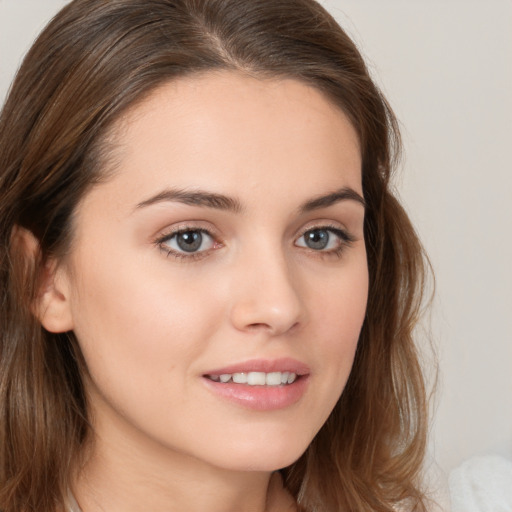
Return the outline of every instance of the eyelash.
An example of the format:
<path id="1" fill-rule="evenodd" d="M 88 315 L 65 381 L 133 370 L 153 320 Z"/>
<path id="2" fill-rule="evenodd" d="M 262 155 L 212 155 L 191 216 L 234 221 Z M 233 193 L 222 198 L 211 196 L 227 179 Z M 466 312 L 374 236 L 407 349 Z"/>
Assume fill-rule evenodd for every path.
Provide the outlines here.
<path id="1" fill-rule="evenodd" d="M 205 234 L 212 239 L 216 248 L 220 247 L 223 245 L 216 241 L 214 235 L 209 230 L 193 226 L 188 227 L 184 226 L 165 234 L 157 239 L 155 243 L 168 257 L 173 257 L 180 260 L 193 261 L 205 257 L 212 249 L 205 250 L 197 252 L 189 252 L 191 253 L 177 251 L 168 247 L 165 244 L 169 242 L 174 238 L 180 235 L 188 232 Z"/>
<path id="2" fill-rule="evenodd" d="M 319 225 L 310 227 L 304 230 L 297 240 L 303 237 L 308 233 L 314 231 L 326 231 L 334 235 L 339 239 L 339 243 L 336 248 L 328 250 L 318 250 L 306 247 L 303 247 L 310 253 L 314 253 L 316 256 L 324 258 L 329 257 L 340 258 L 346 249 L 351 246 L 356 241 L 355 237 L 345 230 L 341 229 L 337 226 L 331 225 Z"/>
<path id="3" fill-rule="evenodd" d="M 206 229 L 193 226 L 188 227 L 184 226 L 165 234 L 157 239 L 155 243 L 168 257 L 172 257 L 181 260 L 194 261 L 202 258 L 206 256 L 214 249 L 222 247 L 222 243 L 215 240 L 215 236 L 210 231 Z M 302 246 L 298 246 L 319 257 L 340 257 L 347 247 L 351 246 L 356 239 L 347 231 L 331 225 L 320 225 L 309 227 L 296 239 L 299 240 L 309 232 L 318 231 L 326 231 L 336 236 L 339 240 L 339 244 L 336 248 L 328 250 L 318 250 Z M 210 236 L 215 246 L 212 248 L 197 252 L 183 252 L 172 249 L 165 245 L 175 237 L 188 232 Z"/>

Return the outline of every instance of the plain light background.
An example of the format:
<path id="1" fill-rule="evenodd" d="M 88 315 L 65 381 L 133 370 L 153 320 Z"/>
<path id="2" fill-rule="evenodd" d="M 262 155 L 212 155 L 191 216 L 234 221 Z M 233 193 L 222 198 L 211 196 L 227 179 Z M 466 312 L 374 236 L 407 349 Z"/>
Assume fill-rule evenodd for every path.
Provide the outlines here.
<path id="1" fill-rule="evenodd" d="M 396 181 L 399 193 L 415 224 L 430 256 L 436 274 L 437 290 L 430 320 L 426 323 L 438 351 L 440 374 L 432 428 L 431 455 L 442 476 L 472 455 L 499 454 L 512 460 L 512 105 L 512 0 L 507 0 L 324 0 L 324 4 L 358 44 L 375 78 L 389 99 L 401 123 L 406 155 Z M 23 54 L 46 22 L 67 1 L 59 0 L 0 0 L 0 98 L 2 102 Z"/>

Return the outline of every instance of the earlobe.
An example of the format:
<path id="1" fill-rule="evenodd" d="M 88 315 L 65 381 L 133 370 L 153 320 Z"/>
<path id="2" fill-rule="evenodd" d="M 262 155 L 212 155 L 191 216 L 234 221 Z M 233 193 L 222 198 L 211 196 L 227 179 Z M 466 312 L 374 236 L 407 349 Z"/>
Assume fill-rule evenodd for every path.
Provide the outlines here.
<path id="1" fill-rule="evenodd" d="M 55 333 L 60 333 L 69 331 L 73 329 L 73 319 L 71 309 L 68 280 L 63 269 L 49 262 L 49 268 L 45 270 L 45 277 L 39 294 L 34 305 L 34 313 L 47 331 Z"/>
<path id="2" fill-rule="evenodd" d="M 73 319 L 71 311 L 69 278 L 63 266 L 56 261 L 50 259 L 44 263 L 44 267 L 39 272 L 35 267 L 31 279 L 37 279 L 37 289 L 31 305 L 32 312 L 46 330 L 55 333 L 67 332 L 73 329 Z M 12 243 L 22 255 L 25 260 L 33 262 L 33 267 L 37 266 L 39 250 L 39 241 L 28 229 L 17 227 L 13 230 Z"/>

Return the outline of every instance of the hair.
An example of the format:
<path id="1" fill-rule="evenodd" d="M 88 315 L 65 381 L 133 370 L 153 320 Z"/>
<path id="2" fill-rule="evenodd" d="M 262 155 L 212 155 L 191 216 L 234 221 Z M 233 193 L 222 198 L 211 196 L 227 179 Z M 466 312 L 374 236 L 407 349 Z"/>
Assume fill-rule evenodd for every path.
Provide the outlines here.
<path id="1" fill-rule="evenodd" d="M 426 442 L 427 408 L 424 382 L 412 334 L 421 308 L 426 265 L 422 248 L 408 217 L 393 194 L 390 179 L 401 149 L 397 121 L 385 99 L 374 84 L 356 46 L 325 9 L 313 0 L 75 0 L 62 9 L 39 36 L 21 65 L 0 116 L 0 509 L 4 512 L 54 512 L 63 508 L 72 473 L 92 436 L 82 378 L 87 371 L 74 333 L 56 334 L 45 331 L 33 313 L 33 306 L 49 258 L 63 258 L 72 243 L 72 216 L 77 205 L 91 187 L 105 179 L 103 169 L 112 149 L 109 134 L 123 113 L 148 96 L 157 87 L 176 78 L 214 70 L 230 70 L 261 78 L 294 78 L 317 89 L 347 115 L 358 134 L 361 149 L 363 193 L 367 204 L 364 227 L 370 282 L 367 310 L 352 371 L 344 391 L 328 420 L 304 454 L 292 465 L 282 470 L 284 482 L 302 510 L 310 512 L 367 511 L 426 510 L 426 500 L 419 483 Z M 20 230 L 30 231 L 39 243 L 38 251 L 28 251 L 21 241 Z"/>

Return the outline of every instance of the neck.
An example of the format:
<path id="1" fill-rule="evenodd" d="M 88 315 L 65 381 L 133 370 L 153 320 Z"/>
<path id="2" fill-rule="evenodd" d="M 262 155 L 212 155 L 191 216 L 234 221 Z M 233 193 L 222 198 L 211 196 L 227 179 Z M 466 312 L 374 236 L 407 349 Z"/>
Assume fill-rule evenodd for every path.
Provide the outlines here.
<path id="1" fill-rule="evenodd" d="M 264 512 L 270 475 L 266 473 L 239 472 L 216 470 L 194 461 L 176 460 L 181 457 L 173 457 L 172 464 L 168 459 L 164 465 L 154 460 L 142 459 L 132 453 L 131 460 L 124 459 L 122 464 L 103 450 L 101 457 L 93 454 L 73 486 L 76 498 L 83 512 L 98 512 L 107 510 L 111 512 L 141 512 L 149 509 L 155 512 L 201 511 L 218 512 Z"/>
<path id="2" fill-rule="evenodd" d="M 188 455 L 173 451 L 145 439 L 139 443 L 134 443 L 133 435 L 127 436 L 118 431 L 115 436 L 109 435 L 95 438 L 87 461 L 73 484 L 73 492 L 82 512 L 139 512 L 149 510 L 156 512 L 205 512 L 263 512 L 293 510 L 292 501 L 282 487 L 278 474 L 271 480 L 273 485 L 269 485 L 271 473 L 260 471 L 236 471 L 215 467 Z"/>

